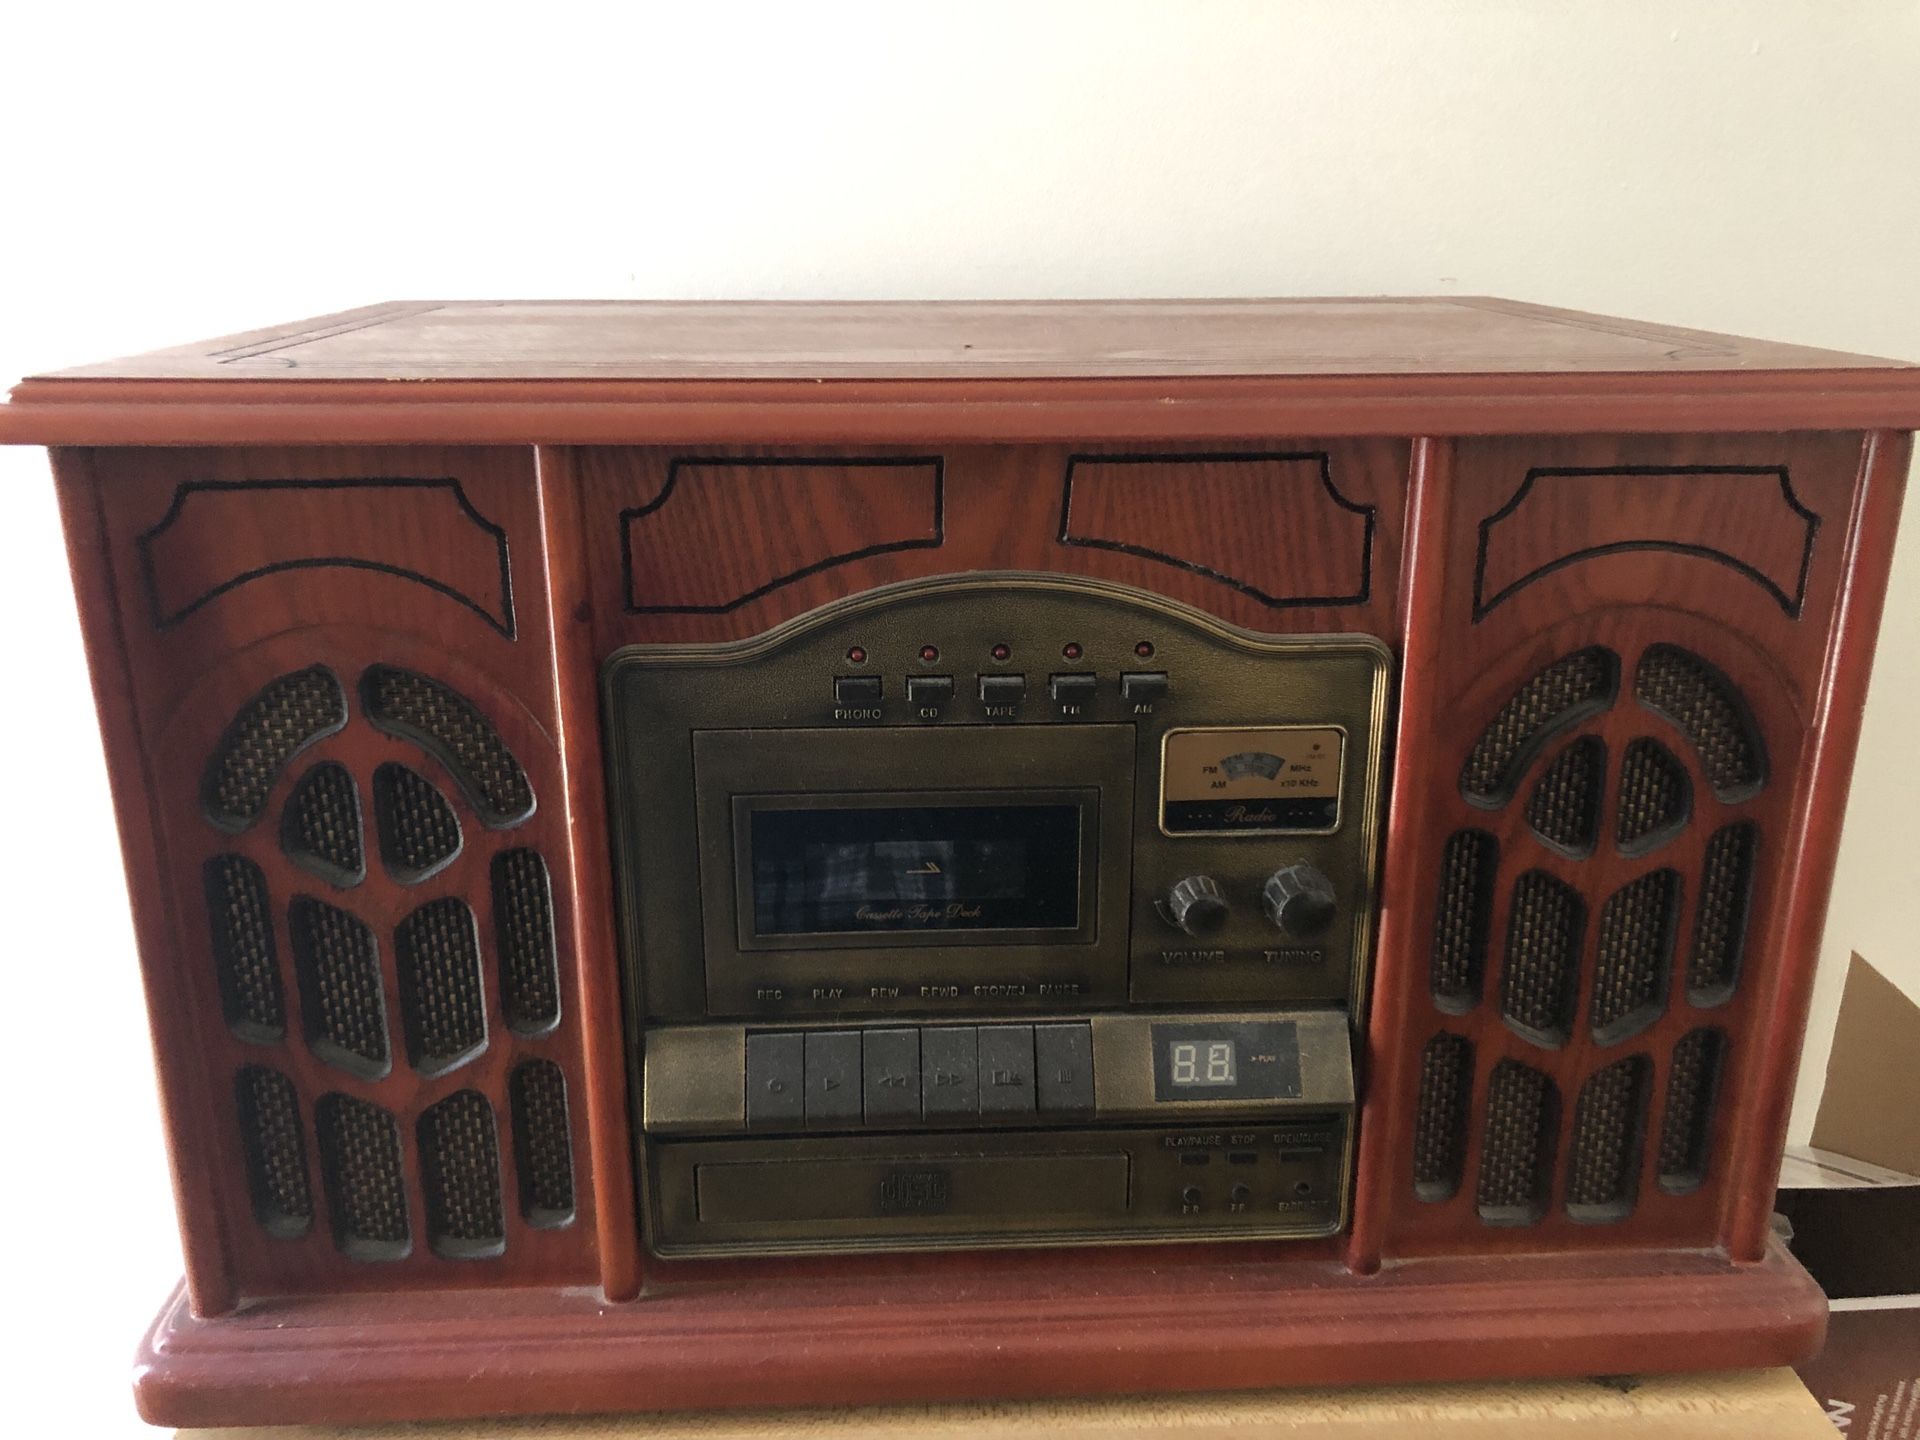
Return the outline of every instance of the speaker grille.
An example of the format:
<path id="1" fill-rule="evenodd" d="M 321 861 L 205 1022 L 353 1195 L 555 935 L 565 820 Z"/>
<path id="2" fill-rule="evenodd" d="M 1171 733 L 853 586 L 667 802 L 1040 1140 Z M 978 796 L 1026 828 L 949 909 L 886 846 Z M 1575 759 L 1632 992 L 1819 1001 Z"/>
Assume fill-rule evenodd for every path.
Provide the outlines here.
<path id="1" fill-rule="evenodd" d="M 1575 1110 L 1570 1145 L 1567 1208 L 1573 1218 L 1586 1221 L 1614 1221 L 1631 1213 L 1636 1197 L 1644 1123 L 1648 1061 L 1640 1055 L 1613 1063 L 1594 1073 L 1582 1088 Z"/>
<path id="2" fill-rule="evenodd" d="M 394 928 L 394 957 L 399 979 L 399 1018 L 407 1043 L 407 1063 L 424 1075 L 440 1075 L 467 1062 L 486 1048 L 486 997 L 480 963 L 480 934 L 465 900 L 450 896 L 424 904 Z"/>
<path id="3" fill-rule="evenodd" d="M 593 1253 L 592 1227 L 580 1227 L 566 1070 L 576 1050 L 562 1030 L 561 929 L 565 898 L 554 895 L 547 832 L 564 833 L 563 814 L 536 821 L 534 780 L 503 736 L 528 734 L 544 767 L 554 760 L 536 728 L 498 730 L 474 702 L 430 676 L 383 663 L 339 671 L 318 664 L 280 674 L 209 725 L 225 725 L 186 777 L 192 833 L 176 836 L 199 869 L 207 912 L 206 938 L 226 1023 L 244 1046 L 212 1032 L 211 1083 L 232 1096 L 229 1205 L 216 1219 L 229 1234 L 248 1237 L 249 1293 L 303 1293 L 334 1288 L 363 1261 L 405 1260 L 448 1275 L 453 1262 L 499 1260 L 527 1227 L 573 1229 L 533 1244 L 515 1274 L 578 1273 Z M 499 694 L 474 691 L 490 716 Z"/>
<path id="4" fill-rule="evenodd" d="M 1688 959 L 1687 982 L 1690 1002 L 1700 1007 L 1723 1003 L 1733 994 L 1739 975 L 1748 918 L 1757 830 L 1752 823 L 1742 822 L 1723 827 L 1710 838 L 1703 863 L 1692 951 Z"/>
<path id="5" fill-rule="evenodd" d="M 1472 1076 L 1472 1045 L 1463 1037 L 1442 1031 L 1429 1041 L 1423 1053 L 1414 1145 L 1414 1185 L 1417 1198 L 1430 1202 L 1444 1201 L 1457 1193 L 1461 1181 Z"/>
<path id="6" fill-rule="evenodd" d="M 1665 1008 L 1680 890 L 1678 872 L 1662 868 L 1637 878 L 1614 893 L 1602 908 L 1596 944 L 1591 1015 L 1592 1034 L 1602 1043 L 1614 1043 L 1647 1027 Z"/>
<path id="7" fill-rule="evenodd" d="M 315 1118 L 323 1178 L 336 1246 L 350 1258 L 361 1260 L 400 1259 L 412 1249 L 398 1127 L 386 1109 L 334 1091 L 321 1097 L 316 1106 Z"/>
<path id="8" fill-rule="evenodd" d="M 235 1094 L 239 1128 L 254 1216 L 263 1229 L 276 1238 L 297 1238 L 310 1232 L 313 1213 L 303 1128 L 294 1084 L 283 1074 L 265 1066 L 245 1066 L 236 1075 Z"/>
<path id="9" fill-rule="evenodd" d="M 1439 1205 L 1471 1184 L 1478 1216 L 1489 1225 L 1530 1225 L 1560 1207 L 1559 1222 L 1609 1223 L 1635 1215 L 1668 1223 L 1657 1192 L 1680 1193 L 1708 1183 L 1717 1143 L 1716 1090 L 1728 1072 L 1726 1031 L 1701 1027 L 1672 1042 L 1702 1009 L 1728 1001 L 1740 979 L 1756 886 L 1759 827 L 1743 813 L 1768 781 L 1766 747 L 1746 698 L 1710 660 L 1672 643 L 1654 643 L 1624 652 L 1589 643 L 1526 675 L 1460 762 L 1460 797 L 1473 821 L 1443 833 L 1429 963 L 1431 1001 L 1416 1089 L 1398 1101 L 1411 1107 L 1412 1232 L 1442 1237 L 1460 1212 Z M 1437 1030 L 1440 1016 L 1473 1016 L 1484 999 L 1499 1007 L 1501 1028 L 1468 1038 Z M 1634 704 L 1616 710 L 1630 681 Z"/>
<path id="10" fill-rule="evenodd" d="M 395 928 L 395 954 L 404 1033 L 410 1066 L 426 1076 L 439 1075 L 458 1066 L 484 1050 L 487 1040 L 483 977 L 475 918 L 466 903 L 457 897 L 444 897 L 417 908 Z"/>
<path id="11" fill-rule="evenodd" d="M 264 810 L 270 790 L 290 761 L 309 745 L 346 725 L 348 716 L 345 693 L 336 677 L 324 666 L 315 666 L 274 679 L 253 697 L 230 724 L 216 746 L 202 780 L 202 805 L 210 821 L 227 832 L 238 832 L 253 824 Z"/>
<path id="12" fill-rule="evenodd" d="M 1683 1193 L 1697 1188 L 1705 1178 L 1714 1105 L 1726 1047 L 1723 1033 L 1713 1029 L 1695 1029 L 1675 1044 L 1670 1061 L 1658 1159 L 1660 1188 L 1671 1193 Z"/>
<path id="13" fill-rule="evenodd" d="M 402 884 L 417 884 L 439 872 L 457 856 L 463 843 L 460 826 L 451 804 L 428 779 L 399 762 L 386 762 L 376 767 L 373 784 L 377 827 L 382 858 L 389 873 Z"/>
<path id="14" fill-rule="evenodd" d="M 1498 845 L 1491 833 L 1467 829 L 1451 835 L 1444 850 L 1431 962 L 1431 987 L 1436 1005 L 1445 1012 L 1462 1013 L 1477 1004 L 1481 995 L 1495 874 L 1498 862 Z"/>
<path id="15" fill-rule="evenodd" d="M 1677 835 L 1686 825 L 1690 810 L 1690 784 L 1684 767 L 1663 745 L 1643 736 L 1627 744 L 1621 766 L 1615 833 L 1616 847 L 1628 854 L 1645 854 Z"/>
<path id="16" fill-rule="evenodd" d="M 1499 805 L 1509 798 L 1526 763 L 1556 731 L 1609 707 L 1618 688 L 1618 659 L 1610 650 L 1595 646 L 1564 656 L 1536 674 L 1516 691 L 1478 740 L 1463 769 L 1461 786 L 1469 798 L 1484 805 Z"/>
<path id="17" fill-rule="evenodd" d="M 1653 645 L 1645 651 L 1635 676 L 1635 697 L 1642 705 L 1664 716 L 1681 730 L 1697 753 L 1709 784 L 1722 801 L 1739 800 L 1759 787 L 1765 775 L 1760 739 L 1734 686 L 1720 672 L 1694 654 L 1672 645 Z"/>
<path id="18" fill-rule="evenodd" d="M 1571 857 L 1590 855 L 1597 839 L 1605 783 L 1606 751 L 1603 741 L 1589 735 L 1573 742 L 1562 751 L 1537 782 L 1527 807 L 1527 821 L 1541 841 Z"/>
<path id="19" fill-rule="evenodd" d="M 540 1034 L 554 1027 L 560 1018 L 555 936 L 549 872 L 541 856 L 534 850 L 522 848 L 501 853 L 492 861 L 491 880 L 503 1010 L 509 1028 L 520 1034 Z"/>
<path id="20" fill-rule="evenodd" d="M 1514 1030 L 1540 1044 L 1557 1047 L 1567 1040 L 1576 1003 L 1581 941 L 1585 922 L 1585 903 L 1572 887 L 1541 870 L 1522 873 L 1513 888 L 1501 985 L 1502 1016 Z"/>
<path id="21" fill-rule="evenodd" d="M 270 902 L 264 874 L 254 862 L 235 854 L 218 854 L 208 860 L 203 869 L 203 881 L 210 922 L 210 931 L 225 1020 L 235 1036 L 256 1043 L 270 1043 L 283 1037 L 285 1028 L 284 997 L 276 956 Z"/>
<path id="22" fill-rule="evenodd" d="M 482 1258 L 503 1253 L 505 1242 L 498 1144 L 492 1107 L 480 1092 L 463 1089 L 425 1111 L 418 1122 L 418 1137 L 429 1244 L 434 1253 L 450 1259 Z"/>
<path id="23" fill-rule="evenodd" d="M 521 1212 L 526 1221 L 537 1228 L 556 1228 L 570 1224 L 575 1215 L 571 1141 L 565 1081 L 558 1064 L 537 1058 L 520 1063 L 512 1072 L 509 1088 Z"/>
<path id="24" fill-rule="evenodd" d="M 282 823 L 281 844 L 288 857 L 308 872 L 338 887 L 352 887 L 364 880 L 365 868 L 361 810 L 357 789 L 351 773 L 342 764 L 328 761 L 313 766 L 300 778 L 288 800 Z"/>
<path id="25" fill-rule="evenodd" d="M 306 1040 L 317 1057 L 364 1079 L 378 1079 L 390 1070 L 387 1022 L 377 944 L 372 931 L 352 914 L 311 897 L 298 896 L 289 905 L 289 928 L 300 986 Z"/>
<path id="26" fill-rule="evenodd" d="M 1491 1224 L 1531 1224 L 1544 1213 L 1550 1182 L 1554 1133 L 1557 1122 L 1557 1096 L 1551 1080 L 1542 1072 L 1516 1061 L 1502 1059 L 1493 1069 L 1489 1081 L 1483 1128 L 1483 1142 L 1476 1201 L 1481 1218 Z"/>
<path id="27" fill-rule="evenodd" d="M 362 699 L 368 717 L 377 727 L 423 745 L 451 773 L 485 823 L 496 828 L 519 823 L 532 814 L 535 800 L 526 774 L 494 727 L 468 700 L 449 687 L 416 672 L 383 665 L 370 666 L 362 678 Z"/>

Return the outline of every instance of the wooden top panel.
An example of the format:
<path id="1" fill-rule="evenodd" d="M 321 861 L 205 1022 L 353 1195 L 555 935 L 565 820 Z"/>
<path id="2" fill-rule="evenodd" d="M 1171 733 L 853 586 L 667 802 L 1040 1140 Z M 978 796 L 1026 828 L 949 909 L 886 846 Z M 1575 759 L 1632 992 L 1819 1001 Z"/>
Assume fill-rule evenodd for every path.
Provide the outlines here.
<path id="1" fill-rule="evenodd" d="M 1486 299 L 1442 298 L 1066 302 L 774 302 L 512 301 L 391 304 L 61 372 L 71 378 L 517 380 L 959 379 L 1564 373 L 1873 368 L 1894 362 Z"/>
<path id="2" fill-rule="evenodd" d="M 1366 436 L 1920 428 L 1920 368 L 1901 362 L 1721 336 L 1485 298 L 1434 298 L 1069 302 L 756 302 L 526 301 L 393 303 L 25 380 L 0 407 L 0 442 L 58 445 L 157 445 L 464 443 L 776 445 L 1178 441 L 1295 434 Z"/>

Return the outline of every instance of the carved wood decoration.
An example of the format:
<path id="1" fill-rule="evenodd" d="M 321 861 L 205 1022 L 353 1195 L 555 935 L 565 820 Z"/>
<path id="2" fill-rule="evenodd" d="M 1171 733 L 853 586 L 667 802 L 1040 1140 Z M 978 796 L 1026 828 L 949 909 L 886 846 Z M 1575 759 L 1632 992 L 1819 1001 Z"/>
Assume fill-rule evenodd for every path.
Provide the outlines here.
<path id="1" fill-rule="evenodd" d="M 1370 597 L 1376 507 L 1352 503 L 1333 484 L 1329 455 L 1320 453 L 1073 456 L 1068 462 L 1058 536 L 1063 545 L 1110 550 L 1182 569 L 1239 591 L 1269 608 L 1363 606 Z M 1203 543 L 1177 552 L 1193 514 L 1205 517 L 1208 527 Z"/>
<path id="2" fill-rule="evenodd" d="M 937 457 L 847 457 L 817 461 L 796 457 L 747 457 L 732 459 L 674 458 L 656 496 L 621 512 L 627 609 L 638 614 L 725 613 L 803 578 L 878 555 L 941 546 L 944 526 L 941 462 Z M 767 521 L 763 544 L 748 553 L 726 543 L 728 531 L 749 507 Z M 707 564 L 695 570 L 684 563 L 694 555 Z"/>
<path id="3" fill-rule="evenodd" d="M 1638 550 L 1683 554 L 1730 568 L 1766 591 L 1791 618 L 1800 612 L 1821 517 L 1801 505 L 1785 467 L 1700 466 L 1659 468 L 1558 467 L 1530 469 L 1510 500 L 1482 523 L 1475 587 L 1475 619 L 1559 568 L 1599 556 Z M 1647 524 L 1653 514 L 1662 517 L 1658 527 Z"/>
<path id="4" fill-rule="evenodd" d="M 1819 1342 L 1824 1302 L 1766 1226 L 1920 387 L 1920 370 L 1487 300 L 927 307 L 385 306 L 26 384 L 0 412 L 0 438 L 56 442 L 55 466 L 121 831 L 179 1201 L 187 1283 L 142 1352 L 141 1408 L 161 1423 L 356 1421 L 514 1411 L 902 1400 L 1791 1363 Z M 1360 1090 L 1352 1212 L 1341 1234 L 1303 1241 L 671 1261 L 649 1257 L 638 1201 L 598 684 L 622 645 L 743 640 L 830 602 L 899 581 L 1001 569 L 1132 585 L 1261 634 L 1375 635 L 1394 651 L 1391 757 L 1371 986 L 1355 1032 Z"/>
<path id="5" fill-rule="evenodd" d="M 510 565 L 505 532 L 474 508 L 456 479 L 393 478 L 301 482 L 188 480 L 177 487 L 167 513 L 138 541 L 154 624 L 169 627 L 203 606 L 261 576 L 305 568 L 359 568 L 408 578 L 475 612 L 510 639 L 515 631 Z"/>
<path id="6" fill-rule="evenodd" d="M 1023 569 L 1091 576 L 1165 594 L 1253 630 L 1391 633 L 1408 449 L 1404 441 L 1302 441 L 1251 444 L 1228 455 L 1204 448 L 950 447 L 934 461 L 919 452 L 845 451 L 789 457 L 746 451 L 724 460 L 653 449 L 589 448 L 549 452 L 551 464 L 577 474 L 581 529 L 593 565 L 598 644 L 745 637 L 844 594 L 899 580 L 984 569 Z M 624 599 L 615 615 L 596 599 L 610 582 Z M 1323 525 L 1332 527 L 1333 544 L 1311 545 Z"/>

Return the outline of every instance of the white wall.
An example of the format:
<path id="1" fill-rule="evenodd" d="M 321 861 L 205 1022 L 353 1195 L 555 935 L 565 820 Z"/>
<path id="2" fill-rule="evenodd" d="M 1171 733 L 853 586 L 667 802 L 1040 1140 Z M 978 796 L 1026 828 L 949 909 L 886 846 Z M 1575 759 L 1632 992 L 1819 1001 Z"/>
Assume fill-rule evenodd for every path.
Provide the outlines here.
<path id="1" fill-rule="evenodd" d="M 485 296 L 992 296 L 1489 293 L 1920 360 L 1920 10 L 1908 0 L 1672 4 L 1672 0 L 1293 0 L 1289 3 L 630 6 L 413 7 L 14 4 L 0 16 L 0 378 L 386 298 Z M 0 708 L 14 824 L 0 828 L 7 978 L 0 1154 L 34 1158 L 0 1186 L 13 1295 L 42 1321 L 18 1370 L 103 1434 L 128 1421 L 121 1385 L 132 1340 L 177 1265 L 152 1104 L 140 1095 L 149 1070 L 123 904 L 96 881 L 118 867 L 49 488 L 39 454 L 1 451 L 0 594 L 14 703 Z M 1920 514 L 1900 553 L 1823 964 L 1822 1008 L 1831 1005 L 1845 953 L 1856 948 L 1920 994 L 1920 875 L 1906 827 L 1920 810 L 1920 772 L 1906 758 L 1920 721 Z M 90 1057 L 73 1088 L 63 1053 L 79 1042 Z M 79 1240 L 86 1265 L 53 1259 Z"/>

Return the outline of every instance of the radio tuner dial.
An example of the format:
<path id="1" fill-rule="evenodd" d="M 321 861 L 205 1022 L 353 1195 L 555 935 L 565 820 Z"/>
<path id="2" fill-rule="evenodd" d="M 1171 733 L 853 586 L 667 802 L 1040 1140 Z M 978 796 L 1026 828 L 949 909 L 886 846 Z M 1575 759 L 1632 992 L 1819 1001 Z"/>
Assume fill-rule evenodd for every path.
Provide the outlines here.
<path id="1" fill-rule="evenodd" d="M 1162 917 L 1175 927 L 1194 937 L 1209 935 L 1219 930 L 1227 920 L 1230 907 L 1218 883 L 1209 876 L 1200 875 L 1184 878 L 1173 885 L 1158 907 Z"/>
<path id="2" fill-rule="evenodd" d="M 1337 900 L 1331 881 L 1315 867 L 1303 863 L 1283 867 L 1272 874 L 1263 886 L 1262 899 L 1267 915 L 1277 928 L 1293 938 L 1306 939 L 1317 936 L 1326 930 L 1336 916 Z"/>

